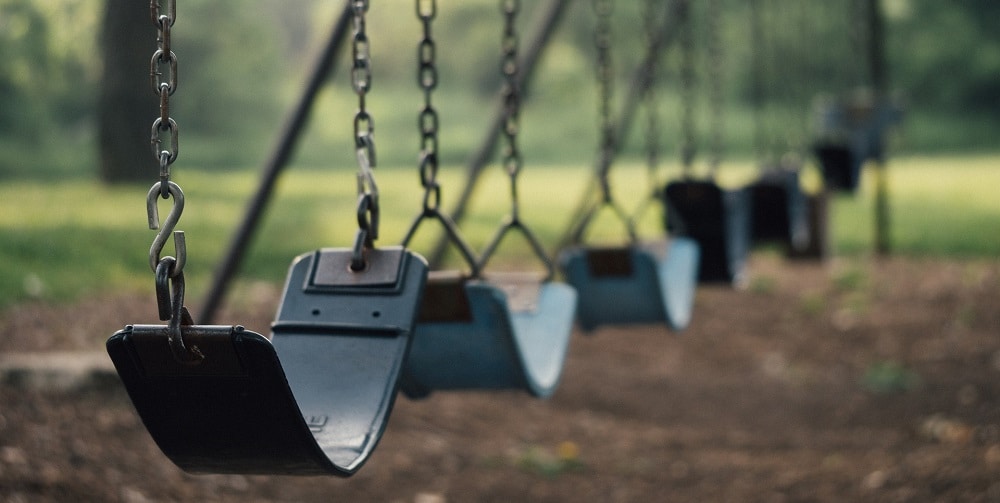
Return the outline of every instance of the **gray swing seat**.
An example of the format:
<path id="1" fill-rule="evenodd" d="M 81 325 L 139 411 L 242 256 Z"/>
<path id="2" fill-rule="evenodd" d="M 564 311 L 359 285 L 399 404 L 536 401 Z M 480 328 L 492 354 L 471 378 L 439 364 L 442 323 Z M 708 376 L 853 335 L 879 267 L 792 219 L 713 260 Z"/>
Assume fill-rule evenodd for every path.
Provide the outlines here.
<path id="1" fill-rule="evenodd" d="M 660 241 L 617 247 L 574 247 L 563 252 L 560 257 L 560 266 L 568 282 L 579 292 L 578 321 L 582 329 L 589 331 L 601 325 L 664 322 L 673 330 L 685 329 L 691 320 L 698 273 L 700 250 L 697 242 L 687 238 L 674 238 L 667 241 Z"/>
<path id="2" fill-rule="evenodd" d="M 425 290 L 424 303 L 403 372 L 401 390 L 410 398 L 422 398 L 434 390 L 520 389 L 540 398 L 550 397 L 558 386 L 567 352 L 576 306 L 576 292 L 569 285 L 548 281 L 539 281 L 534 275 L 513 273 L 493 274 L 486 280 L 467 280 L 454 273 L 433 274 Z"/>
<path id="3" fill-rule="evenodd" d="M 261 335 L 235 326 L 179 326 L 179 333 L 186 345 L 204 357 L 199 361 L 179 361 L 171 350 L 171 326 L 162 325 L 130 325 L 107 340 L 107 349 L 140 416 L 161 450 L 179 467 L 191 473 L 220 473 L 352 476 L 366 461 L 381 437 L 392 408 L 428 268 L 424 259 L 401 248 L 367 250 L 365 257 L 369 268 L 360 272 L 349 271 L 353 250 L 322 250 L 300 256 L 292 263 L 270 341 Z"/>

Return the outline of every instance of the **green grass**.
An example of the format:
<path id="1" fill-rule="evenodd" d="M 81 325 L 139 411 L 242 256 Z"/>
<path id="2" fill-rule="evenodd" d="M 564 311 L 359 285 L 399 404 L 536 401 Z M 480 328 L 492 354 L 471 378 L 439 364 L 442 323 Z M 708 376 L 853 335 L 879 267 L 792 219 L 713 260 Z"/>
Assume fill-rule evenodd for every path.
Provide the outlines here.
<path id="1" fill-rule="evenodd" d="M 8 181 L 0 187 L 0 307 L 30 300 L 68 301 L 84 295 L 119 290 L 152 290 L 153 276 L 148 266 L 148 249 L 155 233 L 146 227 L 145 187 L 106 187 L 79 178 L 53 181 Z M 1000 156 L 920 157 L 894 160 L 890 166 L 893 250 L 902 255 L 992 259 L 1000 254 L 1000 204 L 996 203 L 995 188 L 1000 186 Z M 322 246 L 349 247 L 355 231 L 353 167 L 345 166 L 340 171 L 293 168 L 282 178 L 270 208 L 246 256 L 240 278 L 280 283 L 293 256 Z M 190 297 L 196 299 L 203 294 L 256 184 L 255 175 L 247 172 L 207 173 L 188 168 L 175 179 L 185 190 L 187 204 L 178 228 L 186 232 L 189 260 L 186 270 Z M 539 166 L 528 164 L 520 179 L 522 215 L 549 248 L 564 231 L 587 180 L 587 166 Z M 422 200 L 415 171 L 408 169 L 379 168 L 383 221 L 380 245 L 399 243 Z M 872 182 L 866 178 L 858 195 L 834 198 L 831 217 L 836 253 L 844 255 L 868 254 L 872 249 Z M 462 230 L 476 251 L 481 249 L 493 233 L 496 225 L 509 208 L 509 187 L 499 168 L 493 165 L 477 191 Z M 616 171 L 613 186 L 623 205 L 631 211 L 648 190 L 641 166 L 623 163 Z M 496 268 L 525 259 L 529 249 L 514 236 L 501 248 Z M 442 169 L 445 207 L 452 205 L 464 179 L 455 167 Z M 412 248 L 425 253 L 440 231 L 430 222 L 418 234 Z M 725 183 L 737 183 L 753 175 L 750 163 L 733 163 L 723 178 Z M 593 235 L 595 240 L 613 240 L 623 235 L 610 218 L 603 218 Z M 641 235 L 654 236 L 660 231 L 657 211 L 647 211 L 640 227 Z M 164 204 L 161 217 L 170 211 Z M 164 252 L 172 255 L 172 244 Z"/>

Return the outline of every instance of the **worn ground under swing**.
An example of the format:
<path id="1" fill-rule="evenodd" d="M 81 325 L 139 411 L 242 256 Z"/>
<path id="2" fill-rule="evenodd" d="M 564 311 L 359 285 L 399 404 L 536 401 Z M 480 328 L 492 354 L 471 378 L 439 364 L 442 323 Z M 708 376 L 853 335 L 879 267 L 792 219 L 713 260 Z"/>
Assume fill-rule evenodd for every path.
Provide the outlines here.
<path id="1" fill-rule="evenodd" d="M 48 377 L 7 365 L 0 391 L 0 502 L 70 501 L 366 501 L 405 502 L 516 501 L 937 501 L 1000 501 L 1000 261 L 838 259 L 824 264 L 792 263 L 765 254 L 752 260 L 746 289 L 700 288 L 692 327 L 679 335 L 657 326 L 600 329 L 591 335 L 574 334 L 561 387 L 550 401 L 537 401 L 522 393 L 436 394 L 424 401 L 398 400 L 387 431 L 370 462 L 352 479 L 185 475 L 160 453 L 137 418 L 116 377 L 103 371 L 82 379 Z M 16 361 L 24 352 L 101 351 L 104 339 L 127 322 L 155 322 L 154 300 L 143 296 L 90 299 L 73 305 L 21 305 L 0 315 L 0 361 Z M 265 333 L 279 293 L 276 285 L 251 285 L 222 318 Z"/>

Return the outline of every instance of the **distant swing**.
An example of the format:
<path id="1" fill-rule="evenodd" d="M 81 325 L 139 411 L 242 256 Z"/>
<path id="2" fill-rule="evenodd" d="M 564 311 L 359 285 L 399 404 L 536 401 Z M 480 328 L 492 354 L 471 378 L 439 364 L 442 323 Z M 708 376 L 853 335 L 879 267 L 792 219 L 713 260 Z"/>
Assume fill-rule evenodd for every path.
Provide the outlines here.
<path id="1" fill-rule="evenodd" d="M 425 102 L 420 118 L 422 145 L 420 171 L 425 193 L 422 212 L 411 225 L 404 242 L 408 243 L 421 223 L 427 219 L 436 220 L 443 225 L 450 243 L 457 247 L 470 273 L 435 271 L 430 276 L 402 379 L 401 389 L 410 398 L 421 398 L 436 390 L 522 389 L 537 397 L 548 397 L 556 390 L 561 376 L 570 338 L 576 305 L 576 293 L 572 287 L 553 281 L 553 266 L 537 239 L 520 218 L 516 184 L 522 161 L 516 142 L 521 94 L 516 84 L 518 39 L 514 26 L 518 12 L 518 2 L 502 1 L 504 20 L 502 73 L 505 78 L 505 125 L 503 132 L 506 143 L 502 163 L 510 180 L 512 211 L 477 261 L 452 220 L 440 211 L 440 187 L 437 182 L 437 114 L 431 103 L 431 93 L 437 82 L 430 22 L 434 19 L 434 4 L 422 8 L 419 0 L 417 11 L 424 25 L 424 37 L 418 50 L 421 61 L 418 79 L 425 93 Z M 507 273 L 484 275 L 483 271 L 504 236 L 513 229 L 522 233 L 546 269 L 541 281 L 531 273 Z"/>
<path id="2" fill-rule="evenodd" d="M 710 0 L 709 5 L 709 67 L 712 71 L 708 82 L 712 115 L 709 173 L 706 178 L 696 179 L 693 172 L 694 146 L 693 98 L 694 83 L 692 23 L 688 12 L 682 24 L 681 41 L 682 45 L 681 58 L 682 99 L 684 103 L 681 120 L 684 139 L 682 148 L 683 178 L 667 183 L 663 195 L 668 209 L 666 227 L 670 235 L 688 237 L 700 244 L 701 254 L 698 278 L 702 283 L 736 283 L 742 281 L 750 237 L 750 198 L 746 189 L 724 189 L 716 183 L 714 176 L 721 161 L 722 123 L 721 53 L 718 24 L 720 14 L 718 0 Z"/>
<path id="3" fill-rule="evenodd" d="M 752 100 L 754 107 L 754 133 L 756 148 L 760 157 L 759 176 L 748 187 L 751 203 L 751 238 L 754 245 L 776 243 L 782 245 L 791 254 L 803 251 L 809 246 L 810 235 L 809 220 L 809 201 L 800 184 L 799 176 L 802 167 L 797 155 L 782 155 L 786 145 L 775 145 L 779 136 L 766 126 L 775 122 L 768 112 L 767 88 L 776 84 L 768 79 L 773 66 L 781 64 L 767 54 L 769 48 L 765 38 L 770 33 L 768 40 L 773 40 L 775 27 L 765 24 L 760 0 L 750 2 L 750 26 L 752 59 L 750 80 Z"/>
<path id="4" fill-rule="evenodd" d="M 560 258 L 560 265 L 568 281 L 579 292 L 578 322 L 585 331 L 606 324 L 664 322 L 672 329 L 683 329 L 690 323 L 698 267 L 699 247 L 693 240 L 681 237 L 653 243 L 640 243 L 637 238 L 634 217 L 629 217 L 614 199 L 610 185 L 610 172 L 614 155 L 615 133 L 610 118 L 611 81 L 613 77 L 610 58 L 610 2 L 599 0 L 594 3 L 597 16 L 595 39 L 597 51 L 597 71 L 601 100 L 601 144 L 598 155 L 596 174 L 600 187 L 600 199 L 585 210 L 571 236 L 573 246 L 563 251 Z M 627 233 L 628 243 L 623 246 L 589 246 L 585 244 L 587 230 L 602 210 L 610 211 Z M 655 71 L 656 51 L 651 47 L 648 55 L 646 100 L 650 121 L 648 140 L 650 178 L 655 182 L 657 138 L 653 75 Z M 651 0 L 646 3 L 647 36 L 652 37 L 657 2 Z M 657 194 L 654 188 L 654 194 L 642 202 L 636 217 Z"/>

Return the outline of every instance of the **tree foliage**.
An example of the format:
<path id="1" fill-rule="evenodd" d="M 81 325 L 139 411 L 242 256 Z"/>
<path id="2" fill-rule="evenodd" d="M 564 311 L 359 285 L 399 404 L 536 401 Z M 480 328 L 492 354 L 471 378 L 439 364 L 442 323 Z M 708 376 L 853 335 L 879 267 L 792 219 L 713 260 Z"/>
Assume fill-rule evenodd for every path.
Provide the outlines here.
<path id="1" fill-rule="evenodd" d="M 220 163 L 235 150 L 246 151 L 237 163 L 258 159 L 299 88 L 310 61 L 339 11 L 340 3 L 315 0 L 188 0 L 181 2 L 174 38 L 180 66 L 180 82 L 173 112 L 182 128 L 182 144 L 193 138 L 220 142 Z M 93 138 L 97 90 L 101 84 L 102 66 L 97 49 L 105 0 L 62 0 L 56 3 L 33 0 L 0 0 L 0 142 L 31 145 L 48 138 Z M 881 0 L 887 13 L 891 87 L 907 91 L 913 108 L 957 116 L 996 116 L 1000 111 L 1000 3 L 993 0 Z M 837 92 L 865 80 L 855 38 L 858 21 L 850 9 L 858 0 L 757 1 L 768 9 L 768 50 L 775 62 L 767 70 L 770 95 L 802 103 L 814 92 Z M 461 89 L 481 100 L 497 90 L 500 12 L 494 0 L 441 1 L 435 28 L 443 94 Z M 412 6 L 405 2 L 374 2 L 369 14 L 376 88 L 415 89 L 415 52 L 419 29 Z M 545 81 L 559 89 L 534 90 L 554 99 L 576 102 L 590 97 L 576 94 L 593 86 L 593 18 L 589 2 L 576 2 L 563 24 L 543 65 L 559 77 Z M 721 25 L 723 30 L 726 91 L 731 102 L 749 104 L 753 59 L 748 35 L 748 1 L 722 0 Z M 642 2 L 615 2 L 614 25 L 617 43 L 614 61 L 623 82 L 642 54 Z M 525 39 L 542 2 L 522 2 L 521 30 Z M 676 52 L 665 56 L 664 94 L 676 89 Z M 154 51 L 154 29 L 148 25 L 145 36 L 130 42 Z M 147 110 L 151 122 L 156 113 L 156 99 L 150 92 Z M 132 69 L 140 77 L 149 70 L 141 67 Z M 346 85 L 331 92 L 350 93 Z M 0 175 L 7 169 L 0 154 Z M 695 0 L 691 3 L 701 9 L 707 3 Z M 346 79 L 341 66 L 336 79 Z M 695 18 L 703 24 L 708 13 Z M 699 71 L 708 72 L 703 60 Z"/>

